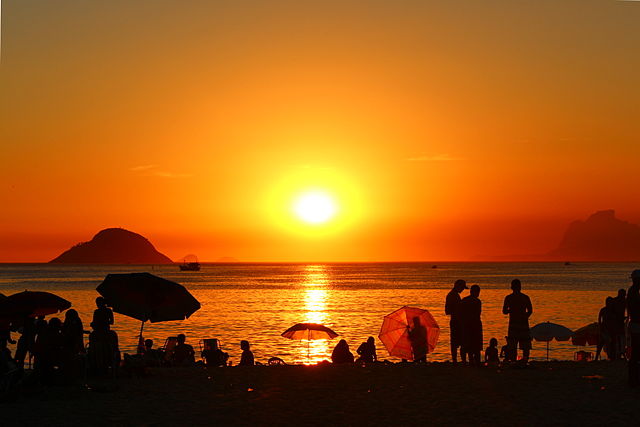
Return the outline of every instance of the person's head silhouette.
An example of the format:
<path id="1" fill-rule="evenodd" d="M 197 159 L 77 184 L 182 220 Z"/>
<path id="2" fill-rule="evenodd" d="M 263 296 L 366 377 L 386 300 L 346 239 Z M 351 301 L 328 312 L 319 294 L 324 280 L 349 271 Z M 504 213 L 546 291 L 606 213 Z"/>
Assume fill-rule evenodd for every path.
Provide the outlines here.
<path id="1" fill-rule="evenodd" d="M 470 289 L 470 295 L 474 297 L 478 297 L 480 293 L 480 286 L 478 285 L 472 285 Z"/>
<path id="2" fill-rule="evenodd" d="M 367 342 L 369 345 L 373 345 L 375 344 L 375 340 L 374 337 L 370 336 L 367 340 Z"/>
<path id="3" fill-rule="evenodd" d="M 417 316 L 413 318 L 413 320 L 414 328 L 418 328 L 422 326 L 421 325 L 420 318 Z"/>
<path id="4" fill-rule="evenodd" d="M 635 269 L 631 274 L 632 284 L 636 286 L 640 285 L 640 269 Z"/>
<path id="5" fill-rule="evenodd" d="M 248 341 L 246 340 L 241 340 L 240 345 L 240 346 L 243 351 L 249 351 L 250 349 L 250 345 Z"/>
<path id="6" fill-rule="evenodd" d="M 97 297 L 95 301 L 98 308 L 101 308 L 106 307 L 106 301 L 104 297 Z"/>
<path id="7" fill-rule="evenodd" d="M 65 314 L 65 320 L 67 321 L 78 320 L 79 318 L 78 312 L 74 309 L 69 309 Z"/>
<path id="8" fill-rule="evenodd" d="M 496 347 L 498 346 L 498 342 L 496 338 L 491 338 L 489 342 L 490 347 Z"/>
<path id="9" fill-rule="evenodd" d="M 513 279 L 511 283 L 511 288 L 515 293 L 520 292 L 522 287 L 521 283 L 519 279 Z"/>
<path id="10" fill-rule="evenodd" d="M 147 339 L 144 341 L 144 345 L 147 350 L 150 350 L 152 348 L 153 344 L 153 340 L 149 339 Z"/>
<path id="11" fill-rule="evenodd" d="M 454 282 L 454 285 L 453 289 L 459 293 L 461 293 L 463 290 L 468 288 L 465 280 L 459 279 Z"/>
<path id="12" fill-rule="evenodd" d="M 186 338 L 185 334 L 182 334 L 182 333 L 177 336 L 177 340 L 179 344 L 184 344 L 186 339 Z"/>
<path id="13" fill-rule="evenodd" d="M 626 296 L 626 290 L 624 289 L 619 289 L 618 292 L 618 297 L 624 299 Z"/>

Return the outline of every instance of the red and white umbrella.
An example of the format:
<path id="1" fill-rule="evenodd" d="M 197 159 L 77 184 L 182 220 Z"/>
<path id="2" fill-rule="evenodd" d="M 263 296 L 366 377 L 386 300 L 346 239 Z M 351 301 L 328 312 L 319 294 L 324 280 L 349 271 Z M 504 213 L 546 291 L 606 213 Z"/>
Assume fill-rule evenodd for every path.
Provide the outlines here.
<path id="1" fill-rule="evenodd" d="M 385 346 L 390 355 L 409 360 L 414 360 L 422 358 L 435 349 L 438 340 L 440 329 L 435 319 L 427 310 L 414 307 L 405 306 L 386 316 L 385 315 L 379 337 Z"/>

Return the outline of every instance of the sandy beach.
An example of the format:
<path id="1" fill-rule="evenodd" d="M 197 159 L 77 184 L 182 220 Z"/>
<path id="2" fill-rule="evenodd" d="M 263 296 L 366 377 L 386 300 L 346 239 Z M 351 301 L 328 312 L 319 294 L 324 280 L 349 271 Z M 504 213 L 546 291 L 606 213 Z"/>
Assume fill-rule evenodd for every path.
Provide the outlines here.
<path id="1" fill-rule="evenodd" d="M 153 370 L 151 377 L 93 381 L 87 384 L 28 389 L 16 401 L 2 403 L 6 425 L 300 425 L 579 425 L 638 425 L 640 391 L 630 389 L 626 382 L 626 365 L 622 362 L 551 362 L 533 364 L 526 369 L 453 367 L 450 363 L 435 363 L 424 365 L 326 366 L 304 366 L 208 368 L 166 368 Z"/>

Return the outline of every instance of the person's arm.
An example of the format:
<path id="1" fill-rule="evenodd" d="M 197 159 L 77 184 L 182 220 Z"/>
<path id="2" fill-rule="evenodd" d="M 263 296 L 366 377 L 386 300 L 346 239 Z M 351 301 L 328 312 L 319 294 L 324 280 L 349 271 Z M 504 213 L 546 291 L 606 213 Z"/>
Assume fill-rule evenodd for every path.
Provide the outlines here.
<path id="1" fill-rule="evenodd" d="M 508 297 L 509 296 L 505 297 L 502 311 L 504 315 L 509 314 L 510 310 L 510 308 L 508 304 Z"/>
<path id="2" fill-rule="evenodd" d="M 529 317 L 532 315 L 533 311 L 532 304 L 530 299 L 527 295 L 527 303 L 526 307 L 527 311 L 527 317 Z"/>

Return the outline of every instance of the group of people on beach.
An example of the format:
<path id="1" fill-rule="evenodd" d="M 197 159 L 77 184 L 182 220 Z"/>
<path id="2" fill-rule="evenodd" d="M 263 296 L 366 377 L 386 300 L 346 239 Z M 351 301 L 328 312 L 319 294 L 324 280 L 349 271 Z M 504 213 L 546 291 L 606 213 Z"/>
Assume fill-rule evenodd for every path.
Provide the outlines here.
<path id="1" fill-rule="evenodd" d="M 54 317 L 47 321 L 44 316 L 24 318 L 20 328 L 21 332 L 14 358 L 7 347 L 8 343 L 15 344 L 8 329 L 0 331 L 0 375 L 22 370 L 28 355 L 30 364 L 33 356 L 33 371 L 42 383 L 52 382 L 55 376 L 72 378 L 83 374 L 102 375 L 114 374 L 119 367 L 189 366 L 195 364 L 195 350 L 187 343 L 184 333 L 175 337 L 173 344 L 160 349 L 153 348 L 153 340 L 141 338 L 136 355 L 125 355 L 123 364 L 120 354 L 117 334 L 112 328 L 114 316 L 103 297 L 97 297 L 90 331 L 85 331 L 78 313 L 73 308 L 66 311 L 64 320 Z M 502 357 L 507 362 L 516 362 L 518 349 L 522 351 L 521 364 L 526 365 L 529 359 L 532 340 L 529 323 L 533 310 L 531 299 L 523 293 L 521 281 L 515 278 L 511 283 L 512 293 L 505 297 L 502 312 L 509 317 L 506 343 L 498 353 L 498 339 L 491 338 L 482 360 L 481 355 L 483 342 L 481 287 L 475 284 L 469 288 L 464 280 L 457 280 L 445 300 L 445 312 L 450 318 L 450 349 L 453 363 L 457 364 L 459 355 L 462 362 L 471 366 L 496 365 Z M 599 312 L 600 337 L 596 359 L 603 348 L 610 360 L 628 356 L 629 381 L 632 386 L 640 386 L 640 269 L 631 273 L 632 285 L 627 292 L 622 288 L 616 297 L 607 297 L 605 307 Z M 346 340 L 341 339 L 332 351 L 331 362 L 337 364 L 378 362 L 374 337 L 370 337 L 358 347 L 355 358 Z M 407 328 L 416 363 L 426 361 L 426 329 L 417 322 Z M 229 355 L 220 348 L 218 340 L 214 339 L 206 343 L 200 355 L 207 366 L 229 366 Z M 242 354 L 238 365 L 247 366 L 256 364 L 249 342 L 245 340 L 240 342 Z M 89 334 L 89 346 L 85 348 L 83 336 Z M 463 298 L 461 294 L 468 289 L 470 293 Z"/>
<path id="2" fill-rule="evenodd" d="M 632 284 L 628 291 L 620 289 L 616 297 L 607 297 L 604 306 L 598 314 L 599 336 L 596 357 L 597 361 L 603 348 L 611 361 L 627 357 L 629 384 L 634 387 L 640 386 L 640 269 L 631 273 Z M 468 286 L 464 280 L 457 280 L 448 294 L 445 303 L 445 312 L 450 318 L 450 333 L 451 357 L 454 364 L 458 363 L 458 352 L 463 363 L 478 366 L 482 365 L 480 354 L 483 343 L 483 337 L 481 315 L 480 287 L 476 285 L 471 286 L 469 295 L 464 298 L 460 295 Z M 485 351 L 484 364 L 497 364 L 501 356 L 506 361 L 516 361 L 518 348 L 522 351 L 521 363 L 525 366 L 529 359 L 532 340 L 529 324 L 529 318 L 533 312 L 533 306 L 529 297 L 522 292 L 522 285 L 519 279 L 514 279 L 511 283 L 512 293 L 505 297 L 502 312 L 509 317 L 506 344 L 498 354 L 498 340 L 492 337 Z"/>
<path id="3" fill-rule="evenodd" d="M 533 308 L 530 298 L 520 290 L 523 288 L 519 279 L 514 279 L 511 283 L 512 293 L 505 297 L 502 313 L 509 316 L 508 332 L 506 337 L 507 342 L 499 355 L 497 348 L 499 343 L 495 337 L 491 339 L 485 351 L 484 362 L 481 358 L 483 343 L 483 333 L 481 317 L 482 305 L 479 297 L 481 289 L 478 285 L 471 286 L 469 295 L 463 298 L 459 295 L 465 290 L 469 288 L 464 280 L 460 279 L 455 282 L 451 291 L 447 294 L 445 304 L 445 312 L 450 318 L 450 335 L 451 357 L 454 364 L 458 363 L 458 351 L 462 362 L 475 366 L 480 366 L 484 363 L 494 364 L 498 362 L 501 355 L 505 361 L 516 361 L 518 345 L 522 352 L 522 361 L 525 365 L 529 358 L 531 347 L 531 336 L 529 326 L 529 318 L 533 312 Z"/>

